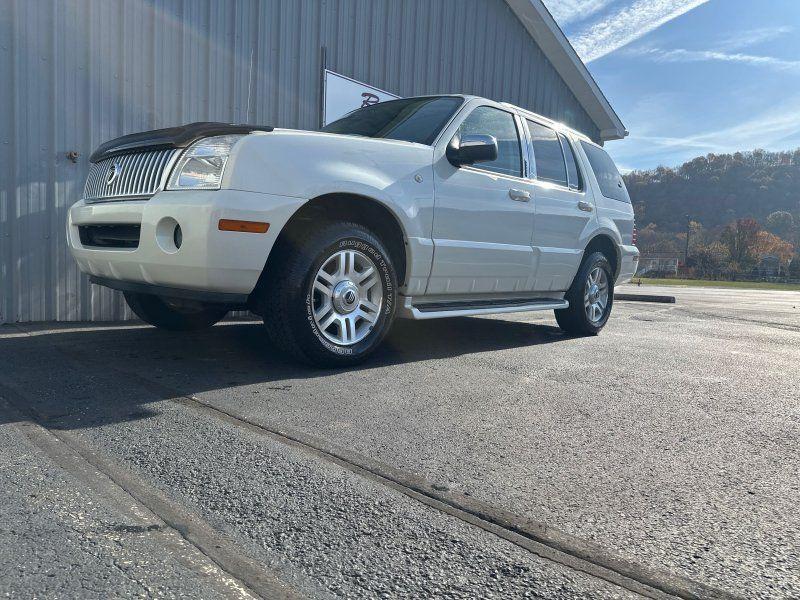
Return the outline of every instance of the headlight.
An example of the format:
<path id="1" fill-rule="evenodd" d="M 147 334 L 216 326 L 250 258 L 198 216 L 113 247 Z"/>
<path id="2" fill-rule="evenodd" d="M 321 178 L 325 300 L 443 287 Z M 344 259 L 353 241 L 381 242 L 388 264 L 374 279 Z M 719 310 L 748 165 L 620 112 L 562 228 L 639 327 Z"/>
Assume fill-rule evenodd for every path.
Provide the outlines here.
<path id="1" fill-rule="evenodd" d="M 192 189 L 216 190 L 220 188 L 225 166 L 229 157 L 231 149 L 237 141 L 243 137 L 242 135 L 224 135 L 201 139 L 187 149 L 174 167 L 168 183 L 167 189 L 171 190 Z"/>

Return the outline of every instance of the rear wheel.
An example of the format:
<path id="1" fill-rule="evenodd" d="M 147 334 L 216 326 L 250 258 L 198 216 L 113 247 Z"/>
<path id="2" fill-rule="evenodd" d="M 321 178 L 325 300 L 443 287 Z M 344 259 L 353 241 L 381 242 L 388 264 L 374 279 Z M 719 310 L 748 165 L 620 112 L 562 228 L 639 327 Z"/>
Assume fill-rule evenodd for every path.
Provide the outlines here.
<path id="1" fill-rule="evenodd" d="M 565 298 L 570 304 L 569 308 L 555 311 L 555 317 L 560 327 L 566 332 L 576 335 L 596 335 L 605 325 L 610 315 L 613 303 L 614 287 L 613 276 L 611 266 L 606 256 L 598 251 L 585 258 Z"/>
<path id="2" fill-rule="evenodd" d="M 281 248 L 266 286 L 262 312 L 268 334 L 276 346 L 299 361 L 325 367 L 345 366 L 359 363 L 376 349 L 388 331 L 395 314 L 397 280 L 395 267 L 384 245 L 371 231 L 356 223 L 335 222 L 321 225 L 290 246 L 286 244 Z"/>
<path id="3" fill-rule="evenodd" d="M 223 318 L 229 312 L 226 308 L 204 303 L 169 299 L 149 294 L 130 292 L 124 292 L 125 299 L 130 308 L 138 317 L 147 323 L 159 328 L 175 331 L 188 331 L 204 329 L 212 326 Z"/>

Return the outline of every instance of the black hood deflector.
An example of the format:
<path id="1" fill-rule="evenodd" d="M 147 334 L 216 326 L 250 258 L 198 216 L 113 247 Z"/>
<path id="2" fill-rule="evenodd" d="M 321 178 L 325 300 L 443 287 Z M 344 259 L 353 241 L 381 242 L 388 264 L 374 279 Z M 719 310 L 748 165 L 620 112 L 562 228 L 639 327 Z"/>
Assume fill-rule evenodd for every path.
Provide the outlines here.
<path id="1" fill-rule="evenodd" d="M 235 134 L 245 134 L 255 131 L 273 131 L 274 127 L 242 124 L 231 124 L 216 122 L 196 122 L 185 125 L 136 133 L 120 137 L 101 144 L 90 157 L 90 162 L 95 163 L 118 154 L 134 151 L 141 151 L 168 148 L 185 148 L 200 139 L 211 136 Z"/>

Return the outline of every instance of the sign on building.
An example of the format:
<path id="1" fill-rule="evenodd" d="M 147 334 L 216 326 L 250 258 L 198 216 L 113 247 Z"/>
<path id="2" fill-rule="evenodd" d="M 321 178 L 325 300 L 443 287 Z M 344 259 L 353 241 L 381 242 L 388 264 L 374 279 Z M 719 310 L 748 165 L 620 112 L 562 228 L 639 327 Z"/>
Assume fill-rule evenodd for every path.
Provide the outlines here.
<path id="1" fill-rule="evenodd" d="M 398 96 L 326 69 L 324 73 L 324 101 L 323 126 L 335 121 L 353 110 L 388 100 L 400 98 Z"/>

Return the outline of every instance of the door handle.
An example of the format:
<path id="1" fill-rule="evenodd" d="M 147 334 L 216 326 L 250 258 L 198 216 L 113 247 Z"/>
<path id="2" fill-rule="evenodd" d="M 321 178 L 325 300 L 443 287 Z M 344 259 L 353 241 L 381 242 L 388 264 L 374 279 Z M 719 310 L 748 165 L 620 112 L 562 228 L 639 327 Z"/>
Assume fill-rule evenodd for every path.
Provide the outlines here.
<path id="1" fill-rule="evenodd" d="M 582 201 L 579 201 L 577 205 L 580 210 L 587 212 L 591 212 L 593 211 L 593 207 L 589 202 L 581 200 Z"/>
<path id="2" fill-rule="evenodd" d="M 531 197 L 530 192 L 523 190 L 513 188 L 509 190 L 509 197 L 513 200 L 523 202 L 529 202 Z"/>

